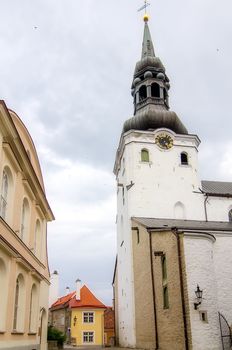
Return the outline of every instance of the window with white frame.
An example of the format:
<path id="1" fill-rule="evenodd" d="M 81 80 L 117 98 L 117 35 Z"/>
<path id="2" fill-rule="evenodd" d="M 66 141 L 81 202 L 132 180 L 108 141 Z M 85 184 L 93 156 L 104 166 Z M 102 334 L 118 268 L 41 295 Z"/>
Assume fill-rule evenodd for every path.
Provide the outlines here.
<path id="1" fill-rule="evenodd" d="M 83 322 L 86 323 L 93 323 L 94 321 L 94 312 L 83 312 Z"/>
<path id="2" fill-rule="evenodd" d="M 94 332 L 83 332 L 83 343 L 94 343 Z"/>

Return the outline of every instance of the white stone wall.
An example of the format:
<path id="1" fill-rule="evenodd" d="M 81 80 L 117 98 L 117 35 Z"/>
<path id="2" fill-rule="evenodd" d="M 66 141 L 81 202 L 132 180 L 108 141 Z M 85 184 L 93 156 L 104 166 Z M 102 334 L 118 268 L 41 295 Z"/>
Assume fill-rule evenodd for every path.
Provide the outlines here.
<path id="1" fill-rule="evenodd" d="M 218 311 L 225 316 L 230 326 L 232 325 L 232 264 L 232 235 L 227 233 L 223 234 L 224 233 L 215 234 L 216 240 L 214 244 L 214 252 L 213 256 L 214 266 L 217 284 L 218 296 Z"/>
<path id="2" fill-rule="evenodd" d="M 128 174 L 131 169 L 127 166 L 126 168 L 127 160 L 127 152 L 125 152 L 121 161 L 121 167 L 117 179 L 119 185 L 118 188 L 118 195 L 117 204 L 118 208 L 117 217 L 117 243 L 118 263 L 117 267 L 118 271 L 118 313 L 119 341 L 121 346 L 126 347 L 135 347 L 135 339 L 134 294 L 133 268 L 132 247 L 130 217 L 128 213 L 128 194 L 125 186 L 126 186 L 128 179 Z"/>
<path id="3" fill-rule="evenodd" d="M 207 211 L 208 221 L 228 221 L 228 214 L 230 210 L 231 208 L 232 210 L 232 198 L 220 197 L 222 198 L 214 197 L 209 197 L 207 200 L 206 207 Z"/>
<path id="4" fill-rule="evenodd" d="M 221 342 L 219 320 L 218 313 L 219 309 L 218 302 L 218 298 L 215 268 L 214 261 L 214 244 L 215 240 L 212 235 L 211 237 L 203 234 L 186 233 L 184 239 L 185 262 L 186 264 L 187 279 L 191 328 L 192 336 L 193 350 L 222 350 Z M 196 311 L 194 308 L 194 302 L 196 302 L 195 291 L 198 284 L 203 291 L 203 298 L 202 303 Z M 203 322 L 200 318 L 200 311 L 204 311 L 207 312 L 207 316 L 208 322 Z"/>

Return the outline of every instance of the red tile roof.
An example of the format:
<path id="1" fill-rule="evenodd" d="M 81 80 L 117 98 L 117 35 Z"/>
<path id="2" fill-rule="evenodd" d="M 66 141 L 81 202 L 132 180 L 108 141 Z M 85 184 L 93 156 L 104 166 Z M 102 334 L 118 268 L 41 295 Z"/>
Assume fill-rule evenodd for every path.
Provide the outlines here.
<path id="1" fill-rule="evenodd" d="M 60 306 L 64 306 L 65 304 L 71 300 L 71 299 L 75 294 L 75 292 L 71 292 L 73 293 L 69 293 L 69 294 L 62 297 L 58 298 L 56 302 L 54 302 L 51 306 L 51 308 Z"/>
<path id="2" fill-rule="evenodd" d="M 80 300 L 76 300 L 76 298 L 74 297 L 70 300 L 69 305 L 72 308 L 90 307 L 99 308 L 106 308 L 106 306 L 94 296 L 92 292 L 84 285 L 81 289 L 80 292 Z"/>
<path id="3" fill-rule="evenodd" d="M 52 304 L 51 308 L 61 308 L 65 306 L 68 302 L 69 307 L 74 308 L 90 307 L 97 308 L 107 308 L 102 302 L 98 300 L 88 288 L 85 285 L 81 288 L 80 293 L 80 300 L 76 300 L 75 295 L 76 297 L 76 292 L 69 293 L 69 294 L 59 298 L 56 302 Z"/>

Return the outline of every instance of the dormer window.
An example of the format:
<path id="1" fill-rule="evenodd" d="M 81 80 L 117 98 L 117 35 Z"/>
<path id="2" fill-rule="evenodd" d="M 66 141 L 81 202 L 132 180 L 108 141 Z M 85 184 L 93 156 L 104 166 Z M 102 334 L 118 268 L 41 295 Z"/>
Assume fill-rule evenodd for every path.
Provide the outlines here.
<path id="1" fill-rule="evenodd" d="M 181 165 L 188 165 L 188 154 L 186 152 L 182 152 L 180 156 L 181 158 Z"/>
<path id="2" fill-rule="evenodd" d="M 139 90 L 139 100 L 142 101 L 146 99 L 147 97 L 147 89 L 145 85 L 142 85 Z"/>
<path id="3" fill-rule="evenodd" d="M 146 149 L 142 149 L 141 152 L 141 161 L 144 162 L 149 162 L 149 151 Z"/>
<path id="4" fill-rule="evenodd" d="M 155 83 L 154 82 L 151 86 L 151 96 L 154 97 L 160 98 L 160 88 L 159 84 Z"/>

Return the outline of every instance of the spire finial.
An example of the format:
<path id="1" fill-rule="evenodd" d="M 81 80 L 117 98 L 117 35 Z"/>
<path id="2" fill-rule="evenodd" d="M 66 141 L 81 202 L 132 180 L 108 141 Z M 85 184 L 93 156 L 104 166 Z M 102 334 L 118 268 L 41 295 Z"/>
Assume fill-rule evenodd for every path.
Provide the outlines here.
<path id="1" fill-rule="evenodd" d="M 143 18 L 144 22 L 148 22 L 149 18 L 148 14 L 147 13 L 147 7 L 150 6 L 150 3 L 147 2 L 147 0 L 144 0 L 144 4 L 140 9 L 139 7 L 138 12 L 142 11 L 143 9 L 145 12 Z"/>

